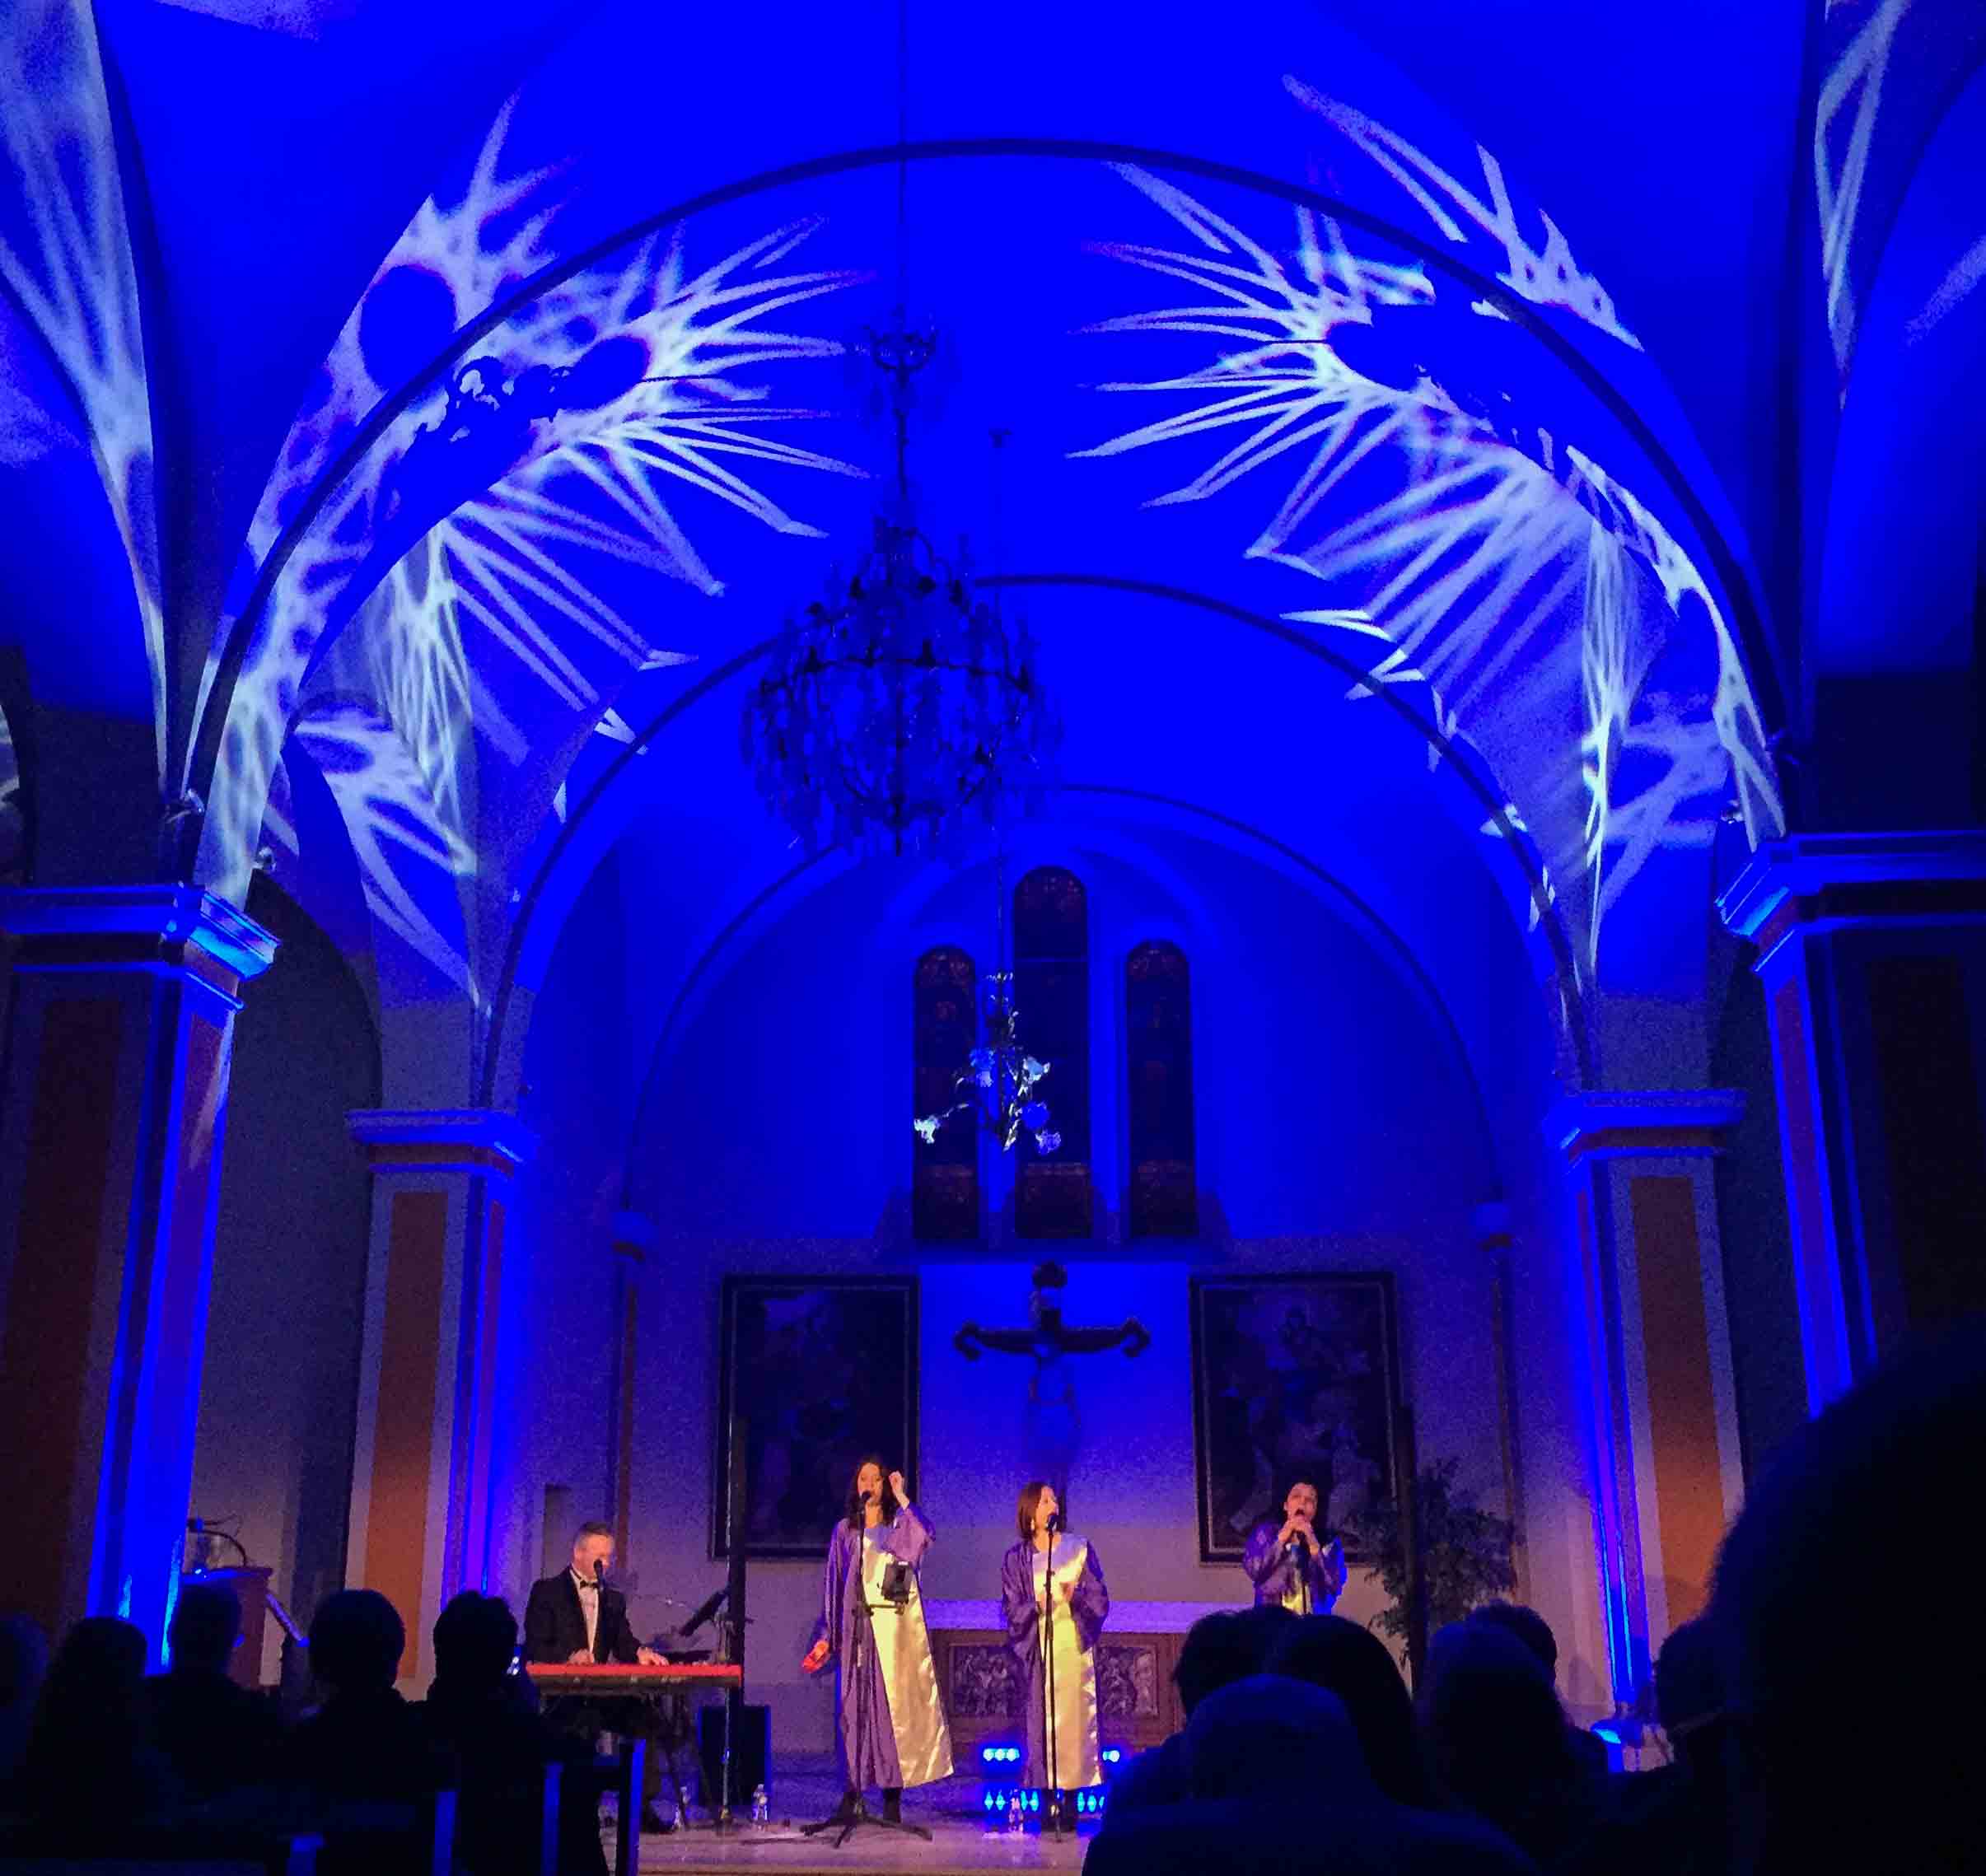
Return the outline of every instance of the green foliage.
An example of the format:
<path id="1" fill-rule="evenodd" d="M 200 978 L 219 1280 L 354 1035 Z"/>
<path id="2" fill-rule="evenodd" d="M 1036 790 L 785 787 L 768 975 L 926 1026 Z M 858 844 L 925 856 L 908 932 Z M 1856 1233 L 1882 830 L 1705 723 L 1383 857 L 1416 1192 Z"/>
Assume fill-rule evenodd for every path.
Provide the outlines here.
<path id="1" fill-rule="evenodd" d="M 1510 1556 L 1516 1533 L 1512 1523 L 1476 1507 L 1470 1493 L 1455 1484 L 1459 1462 L 1450 1458 L 1427 1466 L 1418 1474 L 1414 1506 L 1418 1547 L 1421 1556 L 1427 1633 L 1465 1617 L 1471 1609 L 1513 1589 L 1516 1580 Z M 1398 1640 L 1410 1634 L 1407 1561 L 1397 1504 L 1388 1499 L 1357 1523 L 1357 1534 L 1375 1560 L 1381 1584 L 1393 1601 L 1371 1625 Z"/>

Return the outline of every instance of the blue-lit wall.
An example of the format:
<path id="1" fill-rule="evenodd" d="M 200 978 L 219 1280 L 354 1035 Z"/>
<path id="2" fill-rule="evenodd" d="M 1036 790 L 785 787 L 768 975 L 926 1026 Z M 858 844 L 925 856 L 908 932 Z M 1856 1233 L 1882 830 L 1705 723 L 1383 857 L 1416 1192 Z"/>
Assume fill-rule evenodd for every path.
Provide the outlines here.
<path id="1" fill-rule="evenodd" d="M 272 1568 L 271 1588 L 305 1624 L 321 1596 L 343 1586 L 370 1195 L 370 1177 L 345 1126 L 349 1110 L 376 1105 L 380 1071 L 376 1031 L 359 982 L 322 931 L 282 892 L 259 877 L 249 909 L 283 947 L 236 1019 L 190 1514 L 225 1520 L 256 1564 Z M 279 1669 L 281 1632 L 272 1622 L 266 1634 L 262 1678 L 273 1683 Z"/>
<path id="2" fill-rule="evenodd" d="M 1143 1320 L 1155 1341 L 1140 1360 L 1112 1354 L 1082 1363 L 1072 1520 L 1095 1538 L 1119 1598 L 1189 1603 L 1241 1600 L 1239 1570 L 1198 1563 L 1188 1368 L 1188 1276 L 1200 1268 L 1390 1270 L 1400 1285 L 1401 1358 L 1424 1457 L 1454 1456 L 1488 1505 L 1504 1503 L 1489 1263 L 1472 1235 L 1475 1208 L 1498 1193 L 1498 1138 L 1542 1139 L 1521 1117 L 1520 1064 L 1485 1094 L 1410 960 L 1347 904 L 1227 848 L 1173 830 L 1091 828 L 1059 836 L 1052 826 L 1032 835 L 1021 865 L 1053 859 L 1075 869 L 1090 890 L 1094 1163 L 1101 1215 L 1123 1187 L 1121 961 L 1132 944 L 1153 935 L 1179 941 L 1192 958 L 1197 1136 L 1205 1244 L 1190 1248 L 1123 1246 L 1109 1220 L 1096 1245 L 926 1252 L 906 1242 L 910 964 L 932 943 L 964 942 L 984 964 L 991 940 L 990 870 L 918 877 L 879 864 L 832 877 L 714 957 L 671 1021 L 679 973 L 646 978 L 643 957 L 672 948 L 643 917 L 667 902 L 618 851 L 577 908 L 532 1014 L 527 1113 L 545 1144 L 523 1185 L 536 1260 L 521 1505 L 557 1482 L 604 1492 L 614 1181 L 625 1165 L 628 1200 L 660 1233 L 643 1281 L 631 1567 L 637 1622 L 665 1622 L 667 1597 L 698 1600 L 719 1578 L 706 1543 L 718 1286 L 730 1272 L 916 1271 L 922 1299 L 921 1498 L 942 1531 L 925 1588 L 940 1598 L 990 1597 L 1031 1447 L 1024 1365 L 993 1358 L 970 1366 L 951 1346 L 959 1323 L 1020 1321 L 1035 1257 L 1050 1250 L 1070 1267 L 1069 1321 Z M 770 1698 L 783 1742 L 825 1745 L 829 1696 L 797 1673 L 819 1598 L 815 1565 L 764 1562 L 754 1567 L 755 1696 Z M 1384 1599 L 1361 1577 L 1344 1607 L 1362 1619 Z M 1537 1304 L 1545 1342 L 1563 1336 L 1556 1291 Z M 1554 1591 L 1569 1661 L 1577 1652 L 1572 1602 Z M 652 1062 L 629 1063 L 630 1038 L 661 1032 Z M 1526 987 L 1484 982 L 1459 993 L 1527 997 Z M 1547 1468 L 1575 1463 L 1544 1440 Z"/>

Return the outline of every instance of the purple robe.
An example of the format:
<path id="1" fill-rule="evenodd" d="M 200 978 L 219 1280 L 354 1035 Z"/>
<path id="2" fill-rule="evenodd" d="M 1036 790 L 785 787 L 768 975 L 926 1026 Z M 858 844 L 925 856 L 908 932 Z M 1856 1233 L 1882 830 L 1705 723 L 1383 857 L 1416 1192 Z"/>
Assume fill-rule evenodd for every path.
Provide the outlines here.
<path id="1" fill-rule="evenodd" d="M 1045 1705 L 1039 1641 L 1040 1620 L 1033 1586 L 1034 1546 L 1024 1540 L 1010 1547 L 1002 1558 L 1001 1577 L 1002 1600 L 1012 1659 L 1016 1709 L 1024 1716 L 1027 1757 L 1021 1783 L 1035 1785 L 1044 1784 L 1046 1760 Z M 1094 1544 L 1085 1538 L 1086 1557 L 1070 1601 L 1055 1607 L 1054 1621 L 1072 1616 L 1079 1649 L 1086 1654 L 1092 1651 L 1104 1627 L 1110 1601 Z M 1098 1742 L 1088 1743 L 1094 1757 Z"/>
<path id="2" fill-rule="evenodd" d="M 822 1614 L 816 1622 L 812 1641 L 825 1639 L 836 1668 L 837 1753 L 843 1782 L 848 1789 L 900 1789 L 903 1780 L 883 1673 L 872 1640 L 861 1566 L 864 1533 L 843 1519 L 836 1523 L 824 1570 Z M 935 1539 L 934 1529 L 914 1504 L 904 1504 L 892 1519 L 869 1533 L 881 1549 L 916 1570 Z"/>
<path id="3" fill-rule="evenodd" d="M 1307 1577 L 1311 1613 L 1329 1613 L 1344 1586 L 1345 1573 L 1340 1549 L 1334 1543 L 1323 1543 L 1315 1555 L 1306 1556 L 1301 1566 L 1290 1556 L 1287 1547 L 1277 1542 L 1283 1521 L 1271 1519 L 1257 1525 L 1246 1541 L 1242 1566 L 1254 1586 L 1255 1605 L 1283 1605 L 1301 1585 L 1301 1577 Z"/>

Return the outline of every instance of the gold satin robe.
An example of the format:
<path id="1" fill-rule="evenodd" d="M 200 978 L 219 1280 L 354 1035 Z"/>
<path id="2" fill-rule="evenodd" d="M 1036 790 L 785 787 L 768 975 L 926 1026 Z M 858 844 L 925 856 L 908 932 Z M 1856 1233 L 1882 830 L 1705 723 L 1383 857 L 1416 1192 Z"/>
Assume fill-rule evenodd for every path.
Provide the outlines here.
<path id="1" fill-rule="evenodd" d="M 1073 1593 L 1089 1558 L 1087 1541 L 1079 1537 L 1064 1536 L 1055 1542 L 1054 1567 L 1056 1589 L 1052 1631 L 1054 1657 L 1055 1784 L 1063 1790 L 1091 1787 L 1105 1782 L 1100 1750 L 1100 1713 L 1094 1652 L 1082 1647 L 1077 1624 L 1064 1593 Z M 1032 1584 L 1037 1612 L 1043 1608 L 1049 1563 L 1047 1552 L 1031 1551 Z"/>
<path id="2" fill-rule="evenodd" d="M 900 1606 L 888 1601 L 882 1594 L 882 1576 L 891 1563 L 900 1561 L 876 1542 L 874 1531 L 864 1534 L 862 1564 L 862 1581 L 904 1788 L 921 1786 L 950 1776 L 954 1770 L 948 1725 L 940 1698 L 917 1570 L 909 1571 L 909 1599 Z"/>

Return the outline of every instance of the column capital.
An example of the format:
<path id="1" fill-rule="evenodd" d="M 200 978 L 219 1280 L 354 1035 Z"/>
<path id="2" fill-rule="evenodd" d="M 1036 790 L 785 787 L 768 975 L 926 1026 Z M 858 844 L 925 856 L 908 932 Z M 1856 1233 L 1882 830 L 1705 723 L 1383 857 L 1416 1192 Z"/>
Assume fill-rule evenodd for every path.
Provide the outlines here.
<path id="1" fill-rule="evenodd" d="M 419 1173 L 455 1171 L 512 1174 L 533 1156 L 537 1137 L 509 1112 L 480 1108 L 422 1110 L 354 1110 L 347 1115 L 348 1128 L 355 1141 L 363 1147 L 374 1171 Z"/>
<path id="2" fill-rule="evenodd" d="M 228 996 L 270 966 L 278 947 L 277 939 L 231 903 L 194 884 L 162 883 L 110 886 L 21 887 L 0 888 L 0 930 L 15 940 L 13 968 L 18 971 L 53 971 L 169 966 L 187 970 Z"/>
<path id="3" fill-rule="evenodd" d="M 1556 1104 L 1546 1118 L 1547 1135 L 1570 1161 L 1597 1156 L 1702 1156 L 1721 1151 L 1722 1132 L 1741 1118 L 1745 1097 L 1736 1090 L 1708 1090 L 1586 1092 L 1568 1095 Z"/>
<path id="4" fill-rule="evenodd" d="M 1763 843 L 1717 900 L 1719 912 L 1728 930 L 1759 946 L 1761 965 L 1789 932 L 1878 923 L 1892 924 L 1986 918 L 1986 830 L 1960 829 L 1893 833 L 1823 833 L 1792 836 Z"/>

